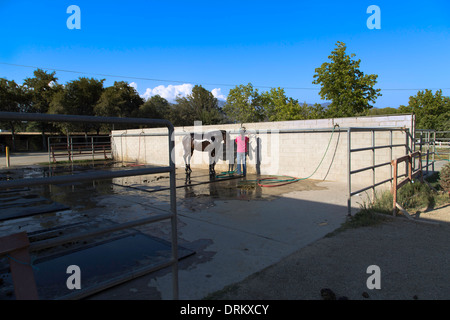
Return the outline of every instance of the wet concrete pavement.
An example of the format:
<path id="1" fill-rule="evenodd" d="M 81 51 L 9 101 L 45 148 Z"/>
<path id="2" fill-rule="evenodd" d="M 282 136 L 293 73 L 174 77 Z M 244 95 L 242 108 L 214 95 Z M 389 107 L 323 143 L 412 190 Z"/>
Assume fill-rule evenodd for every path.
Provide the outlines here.
<path id="1" fill-rule="evenodd" d="M 191 185 L 185 186 L 184 170 L 180 169 L 177 175 L 178 242 L 182 248 L 196 252 L 181 260 L 179 266 L 179 299 L 201 299 L 211 293 L 221 289 L 273 264 L 297 250 L 321 238 L 341 225 L 347 214 L 345 185 L 327 181 L 305 180 L 274 188 L 261 188 L 254 183 L 256 176 L 209 182 L 208 171 L 196 170 L 192 173 Z M 110 223 L 118 223 L 137 219 L 168 210 L 169 192 L 166 188 L 169 180 L 167 175 L 151 175 L 75 184 L 32 188 L 31 192 L 71 207 L 67 210 L 0 222 L 0 235 L 26 230 L 29 232 L 82 222 L 84 227 L 91 223 L 92 228 Z M 93 296 L 90 299 L 172 299 L 172 271 L 168 268 L 133 280 Z M 30 167 L 6 171 L 2 170 L 3 176 L 22 175 L 28 177 L 55 174 L 67 174 L 67 169 L 49 169 L 45 167 Z M 139 232 L 170 242 L 170 222 L 165 221 L 136 228 Z M 88 166 L 70 166 L 70 172 L 96 169 Z"/>

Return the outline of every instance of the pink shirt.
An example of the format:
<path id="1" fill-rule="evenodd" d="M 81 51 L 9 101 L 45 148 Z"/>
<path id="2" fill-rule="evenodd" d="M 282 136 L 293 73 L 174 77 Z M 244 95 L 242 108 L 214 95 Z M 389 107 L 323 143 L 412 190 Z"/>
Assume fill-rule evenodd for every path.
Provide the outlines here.
<path id="1" fill-rule="evenodd" d="M 243 140 L 241 136 L 238 136 L 235 140 L 235 141 L 237 145 L 237 152 L 243 152 L 241 153 L 247 152 L 247 147 L 249 139 L 248 137 L 244 137 L 244 139 Z"/>

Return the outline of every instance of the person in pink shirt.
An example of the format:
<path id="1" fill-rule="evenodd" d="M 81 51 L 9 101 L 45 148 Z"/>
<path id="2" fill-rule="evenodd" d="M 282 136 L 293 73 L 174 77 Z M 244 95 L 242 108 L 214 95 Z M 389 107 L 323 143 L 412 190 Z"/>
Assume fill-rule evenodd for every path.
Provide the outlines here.
<path id="1" fill-rule="evenodd" d="M 245 134 L 245 130 L 246 129 L 242 128 L 239 130 L 240 134 L 235 140 L 236 146 L 237 156 L 236 161 L 237 159 L 237 174 L 243 174 L 243 176 L 246 176 L 246 156 L 248 153 L 248 149 L 249 139 Z M 242 172 L 241 169 L 241 164 L 242 166 Z"/>

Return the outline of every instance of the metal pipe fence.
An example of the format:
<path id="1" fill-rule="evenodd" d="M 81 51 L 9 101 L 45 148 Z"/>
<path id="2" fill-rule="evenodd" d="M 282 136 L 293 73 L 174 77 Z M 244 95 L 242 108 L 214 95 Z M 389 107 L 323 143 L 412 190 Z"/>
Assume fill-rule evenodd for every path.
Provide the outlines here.
<path id="1" fill-rule="evenodd" d="M 436 130 L 428 129 L 416 129 L 414 147 L 414 151 L 420 151 L 424 158 L 422 161 L 426 162 L 424 166 L 422 163 L 422 167 L 425 171 L 425 175 L 429 175 L 429 169 L 430 165 L 433 172 L 434 170 L 436 158 Z M 419 135 L 419 137 L 416 136 Z"/>
<path id="2" fill-rule="evenodd" d="M 450 131 L 436 131 L 435 146 L 436 159 L 441 160 L 450 161 Z"/>
<path id="3" fill-rule="evenodd" d="M 48 137 L 48 147 L 49 163 L 56 163 L 58 159 L 66 159 L 72 163 L 77 158 L 90 159 L 95 160 L 96 156 L 101 155 L 105 160 L 111 157 L 111 139 L 109 135 L 107 136 L 74 136 L 60 137 L 62 136 L 54 137 Z"/>
<path id="4" fill-rule="evenodd" d="M 394 178 L 392 170 L 393 170 L 391 163 L 393 160 L 393 148 L 405 147 L 405 155 L 411 154 L 415 154 L 420 151 L 421 157 L 413 157 L 411 165 L 405 166 L 405 173 L 395 176 L 398 177 L 409 176 L 410 171 L 415 171 L 418 167 L 425 176 L 430 174 L 430 167 L 433 173 L 435 169 L 436 156 L 440 154 L 436 150 L 436 142 L 439 138 L 442 141 L 450 141 L 446 136 L 450 136 L 450 131 L 446 131 L 426 130 L 416 129 L 413 136 L 408 128 L 347 128 L 348 136 L 348 214 L 351 215 L 351 198 L 355 195 L 371 189 L 373 194 L 373 199 L 375 199 L 375 188 L 383 184 L 390 182 L 392 183 Z M 352 169 L 352 153 L 372 150 L 372 165 L 362 168 Z M 352 175 L 369 170 L 372 170 L 372 184 L 358 190 L 352 190 Z M 352 132 L 371 132 L 372 136 L 371 146 L 359 148 L 352 148 Z M 375 131 L 388 131 L 390 135 L 390 143 L 386 145 L 380 146 L 375 146 Z M 386 149 L 387 147 L 390 151 L 390 160 L 382 163 L 376 163 L 375 158 L 375 150 Z M 380 168 L 386 166 L 390 166 L 390 178 L 377 182 L 376 181 L 375 169 Z M 400 131 L 405 132 L 405 143 L 393 144 L 393 132 Z M 447 158 L 450 160 L 450 150 Z M 438 136 L 443 134 L 443 137 Z M 420 161 L 420 163 L 415 162 Z"/>
<path id="5" fill-rule="evenodd" d="M 394 170 L 393 179 L 393 183 L 391 192 L 393 196 L 393 216 L 396 216 L 398 208 L 409 218 L 411 217 L 406 210 L 402 208 L 400 204 L 397 201 L 397 193 L 400 188 L 408 182 L 413 182 L 414 177 L 420 176 L 421 181 L 423 182 L 423 173 L 421 163 L 421 151 L 417 151 L 391 161 L 391 164 Z M 398 168 L 398 164 L 403 162 L 407 162 L 408 174 L 406 178 L 400 182 L 398 182 L 398 174 L 397 176 Z M 419 167 L 416 171 L 413 167 L 413 163 L 415 158 L 419 158 Z"/>
<path id="6" fill-rule="evenodd" d="M 173 291 L 173 298 L 178 300 L 178 252 L 176 194 L 175 163 L 172 158 L 172 153 L 175 149 L 174 134 L 174 126 L 168 120 L 152 119 L 103 117 L 68 115 L 61 115 L 26 113 L 0 112 L 0 120 L 9 120 L 47 122 L 102 123 L 133 125 L 153 125 L 164 126 L 168 129 L 169 155 L 169 165 L 165 166 L 146 168 L 129 168 L 109 171 L 99 170 L 95 172 L 39 178 L 28 178 L 17 180 L 0 181 L 0 190 L 30 186 L 45 185 L 83 181 L 89 181 L 121 177 L 163 173 L 170 173 L 170 209 L 169 214 L 162 214 L 144 219 L 118 224 L 112 227 L 107 227 L 76 235 L 32 242 L 29 250 L 37 250 L 52 247 L 78 239 L 83 239 L 101 234 L 109 233 L 163 220 L 171 220 L 171 259 L 155 266 L 145 267 L 133 272 L 127 273 L 94 286 L 78 290 L 72 294 L 62 297 L 64 299 L 78 299 L 90 295 L 149 273 L 170 266 L 172 267 Z"/>
<path id="7" fill-rule="evenodd" d="M 376 195 L 375 192 L 375 188 L 386 183 L 393 181 L 393 175 L 391 163 L 393 159 L 393 148 L 405 148 L 405 155 L 410 151 L 410 140 L 409 129 L 405 128 L 384 128 L 380 127 L 372 128 L 367 128 L 347 128 L 347 145 L 348 177 L 348 197 L 347 199 L 348 215 L 351 216 L 351 200 L 353 196 L 365 191 L 372 190 L 372 200 L 374 200 Z M 371 171 L 372 177 L 372 183 L 369 185 L 358 190 L 352 190 L 352 175 L 366 171 Z M 371 151 L 371 165 L 362 168 L 354 169 L 352 167 L 352 154 L 364 151 Z M 370 147 L 352 148 L 352 133 L 356 133 L 360 132 L 371 133 Z M 375 168 L 390 167 L 390 178 L 377 182 Z M 389 161 L 380 163 L 376 163 L 375 150 L 389 149 Z M 376 132 L 389 132 L 389 143 L 384 145 L 378 146 L 376 144 Z M 394 144 L 393 135 L 394 132 L 405 132 L 405 142 Z M 406 168 L 405 174 L 399 176 L 404 176 L 408 174 L 407 172 L 408 168 Z"/>

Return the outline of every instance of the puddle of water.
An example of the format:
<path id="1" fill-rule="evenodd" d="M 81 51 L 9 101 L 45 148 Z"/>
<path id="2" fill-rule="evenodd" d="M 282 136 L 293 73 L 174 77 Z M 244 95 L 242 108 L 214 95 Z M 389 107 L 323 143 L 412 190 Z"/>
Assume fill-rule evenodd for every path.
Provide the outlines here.
<path id="1" fill-rule="evenodd" d="M 72 293 L 66 286 L 66 282 L 70 274 L 67 274 L 67 268 L 72 265 L 76 265 L 80 268 L 81 278 L 81 289 L 86 288 L 103 282 L 145 266 L 153 266 L 166 261 L 169 261 L 171 257 L 171 244 L 163 240 L 139 233 L 125 236 L 69 251 L 63 254 L 51 256 L 44 258 L 36 259 L 33 264 L 34 268 L 34 274 L 40 299 L 52 299 Z M 179 246 L 178 251 L 180 260 L 195 253 L 193 251 Z M 9 291 L 12 291 L 11 284 L 10 275 L 3 275 L 3 281 L 9 284 Z M 0 298 L 7 298 L 6 292 L 6 288 L 3 288 L 4 296 Z"/>
<path id="2" fill-rule="evenodd" d="M 20 194 L 25 198 L 37 195 L 70 207 L 70 211 L 74 213 L 97 209 L 107 212 L 114 208 L 114 198 L 110 201 L 101 201 L 109 197 L 119 196 L 124 199 L 129 196 L 130 203 L 134 202 L 152 206 L 167 205 L 169 201 L 169 174 L 136 176 L 110 179 L 79 183 L 32 187 L 29 192 Z M 245 178 L 220 178 L 210 181 L 208 170 L 196 169 L 191 175 L 190 183 L 186 185 L 186 177 L 183 169 L 179 169 L 176 176 L 177 192 L 177 204 L 189 210 L 196 211 L 212 206 L 216 200 L 241 200 L 245 201 L 260 200 L 272 200 L 288 192 L 324 189 L 316 184 L 321 181 L 311 180 L 304 180 L 277 187 L 261 187 L 255 182 L 259 177 L 255 175 L 249 175 Z M 78 172 L 87 172 L 99 169 L 105 169 L 104 166 L 78 165 L 76 166 L 23 168 L 0 173 L 3 178 L 14 179 L 51 176 L 53 175 L 74 174 Z M 106 168 L 113 170 L 118 166 L 112 165 Z"/>

